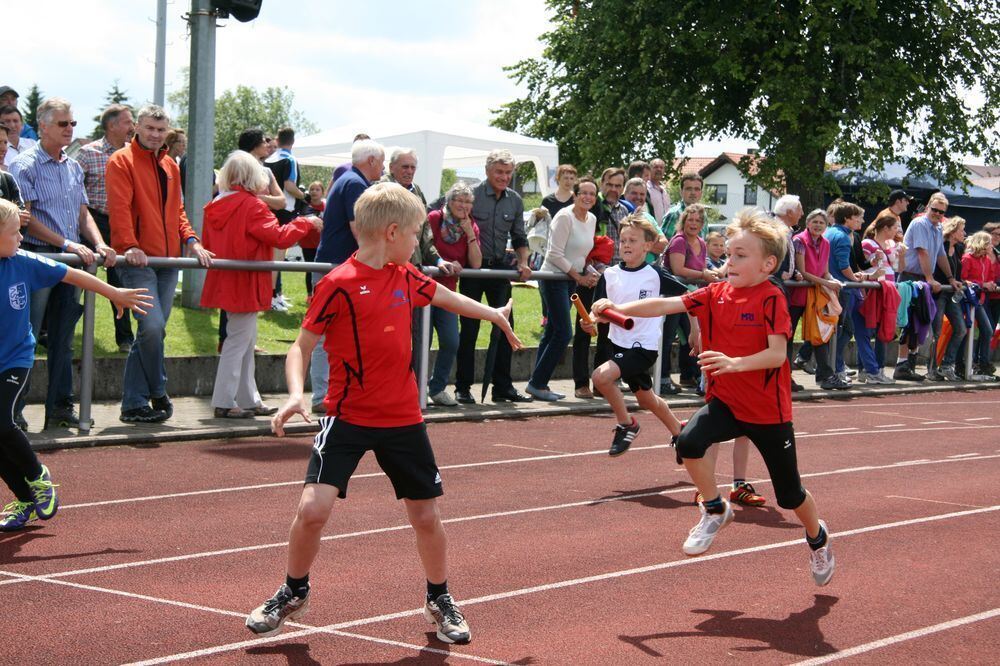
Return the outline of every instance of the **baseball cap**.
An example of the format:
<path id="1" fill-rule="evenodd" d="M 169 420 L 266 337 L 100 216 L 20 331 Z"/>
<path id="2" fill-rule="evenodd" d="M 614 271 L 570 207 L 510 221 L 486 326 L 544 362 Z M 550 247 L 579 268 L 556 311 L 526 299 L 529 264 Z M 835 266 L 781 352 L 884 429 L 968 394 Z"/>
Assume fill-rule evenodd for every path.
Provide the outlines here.
<path id="1" fill-rule="evenodd" d="M 888 199 L 889 204 L 893 204 L 901 199 L 913 200 L 913 197 L 909 195 L 903 190 L 898 189 L 892 191 L 889 196 Z"/>
<path id="2" fill-rule="evenodd" d="M 12 93 L 19 98 L 19 94 L 16 90 L 9 86 L 3 85 L 5 86 L 0 86 L 0 96 L 8 93 Z"/>

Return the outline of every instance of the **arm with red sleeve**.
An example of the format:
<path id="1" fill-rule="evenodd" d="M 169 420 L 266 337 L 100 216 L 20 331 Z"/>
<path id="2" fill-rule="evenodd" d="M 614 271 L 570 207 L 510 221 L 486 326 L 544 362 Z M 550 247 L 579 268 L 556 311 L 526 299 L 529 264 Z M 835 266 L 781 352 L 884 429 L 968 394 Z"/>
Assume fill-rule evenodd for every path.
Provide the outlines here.
<path id="1" fill-rule="evenodd" d="M 418 285 L 415 289 L 411 287 L 411 294 L 420 293 L 420 297 L 415 295 L 411 296 L 414 306 L 421 306 L 429 303 L 433 305 L 465 317 L 489 321 L 499 328 L 507 338 L 513 350 L 523 349 L 523 344 L 513 331 L 509 320 L 512 304 L 512 299 L 502 308 L 492 308 L 470 298 L 446 288 L 440 289 L 436 288 L 437 283 L 421 273 L 411 266 L 406 266 L 412 277 L 411 285 Z M 432 286 L 419 285 L 416 280 L 427 282 Z"/>
<path id="2" fill-rule="evenodd" d="M 307 235 L 315 228 L 312 221 L 305 217 L 299 217 L 284 225 L 279 225 L 276 217 L 262 200 L 256 199 L 251 203 L 246 226 L 247 233 L 262 243 L 278 249 L 286 249 L 291 247 Z"/>

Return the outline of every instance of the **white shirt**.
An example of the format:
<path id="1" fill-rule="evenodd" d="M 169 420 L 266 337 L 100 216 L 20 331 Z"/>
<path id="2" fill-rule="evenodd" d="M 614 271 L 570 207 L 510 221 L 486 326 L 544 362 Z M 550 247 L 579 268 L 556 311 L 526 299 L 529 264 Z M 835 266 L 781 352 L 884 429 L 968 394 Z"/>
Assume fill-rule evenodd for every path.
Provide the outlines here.
<path id="1" fill-rule="evenodd" d="M 671 203 L 670 197 L 665 187 L 656 184 L 651 180 L 646 183 L 648 200 L 653 210 L 653 216 L 658 221 L 663 219 L 670 207 Z"/>
<path id="2" fill-rule="evenodd" d="M 574 216 L 574 206 L 567 206 L 556 213 L 550 225 L 546 255 L 541 270 L 568 273 L 571 269 L 581 274 L 585 266 L 586 258 L 593 248 L 596 225 L 596 216 L 587 211 L 585 221 L 581 222 Z"/>
<path id="3" fill-rule="evenodd" d="M 606 297 L 617 305 L 648 298 L 678 296 L 687 292 L 687 288 L 662 268 L 648 264 L 632 269 L 625 267 L 624 263 L 620 263 L 605 270 L 594 299 Z M 610 326 L 609 337 L 612 343 L 619 347 L 627 348 L 640 347 L 645 350 L 658 351 L 664 316 L 646 318 L 634 317 L 634 326 L 630 331 L 615 325 Z"/>
<path id="4" fill-rule="evenodd" d="M 37 141 L 26 137 L 20 137 L 18 146 L 16 148 L 13 144 L 8 142 L 8 149 L 3 163 L 8 166 L 20 155 L 36 145 Z"/>

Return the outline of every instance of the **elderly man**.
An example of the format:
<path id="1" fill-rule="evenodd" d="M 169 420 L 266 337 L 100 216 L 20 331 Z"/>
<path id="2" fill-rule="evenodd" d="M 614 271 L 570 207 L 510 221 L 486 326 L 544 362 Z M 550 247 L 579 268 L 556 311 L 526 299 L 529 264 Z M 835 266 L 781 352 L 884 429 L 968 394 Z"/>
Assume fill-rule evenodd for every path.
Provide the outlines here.
<path id="1" fill-rule="evenodd" d="M 420 199 L 426 209 L 427 201 L 419 186 L 414 183 L 414 178 L 418 163 L 415 151 L 411 148 L 400 148 L 393 151 L 390 157 L 389 166 L 389 174 L 385 175 L 381 180 L 385 182 L 395 182 L 407 189 Z"/>
<path id="2" fill-rule="evenodd" d="M 772 210 L 774 217 L 784 223 L 786 230 L 787 248 L 785 256 L 775 269 L 773 275 L 779 277 L 782 281 L 801 280 L 802 276 L 796 269 L 794 248 L 793 247 L 792 238 L 804 213 L 799 196 L 790 194 L 785 194 L 776 201 Z M 790 336 L 787 341 L 786 350 L 789 361 L 793 362 L 794 342 Z M 800 392 L 804 388 L 792 378 L 791 387 L 792 392 Z M 801 359 L 808 359 L 811 351 L 806 351 L 808 343 L 804 343 L 804 348 L 800 353 Z"/>
<path id="3" fill-rule="evenodd" d="M 115 251 L 106 244 L 88 210 L 83 171 L 78 163 L 66 155 L 64 148 L 72 143 L 75 124 L 69 101 L 50 97 L 39 106 L 38 114 L 41 137 L 39 143 L 19 156 L 11 165 L 11 171 L 19 185 L 24 205 L 30 213 L 23 248 L 33 252 L 66 252 L 77 254 L 85 265 L 91 265 L 96 259 L 94 252 L 81 242 L 81 236 L 104 257 L 107 265 L 115 265 Z M 53 287 L 33 292 L 30 305 L 32 329 L 38 331 L 46 314 L 48 323 L 48 385 L 44 427 L 77 427 L 80 421 L 74 412 L 72 387 L 72 345 L 75 326 L 82 312 L 77 289 L 65 282 Z"/>
<path id="4" fill-rule="evenodd" d="M 132 138 L 135 126 L 130 108 L 120 104 L 112 104 L 101 113 L 100 122 L 104 137 L 83 146 L 76 157 L 84 173 L 86 190 L 89 202 L 89 210 L 104 238 L 110 239 L 111 235 L 109 221 L 105 175 L 108 160 L 113 153 L 123 147 Z M 113 303 L 111 308 L 114 324 L 116 344 L 120 353 L 128 353 L 134 340 L 130 315 L 128 311 L 118 318 Z M 108 282 L 113 286 L 122 287 L 117 268 L 107 267 Z"/>
<path id="5" fill-rule="evenodd" d="M 188 221 L 183 207 L 178 166 L 167 153 L 165 139 L 170 128 L 169 117 L 163 108 L 156 105 L 146 105 L 138 111 L 136 132 L 131 142 L 110 157 L 105 171 L 112 242 L 116 250 L 124 255 L 125 265 L 120 267 L 121 281 L 126 288 L 146 288 L 153 297 L 153 303 L 145 315 L 136 314 L 138 333 L 126 359 L 120 420 L 129 423 L 157 423 L 172 417 L 173 406 L 166 392 L 167 379 L 164 364 L 164 341 L 178 278 L 178 268 L 153 268 L 148 265 L 148 257 L 180 257 L 186 252 L 206 267 L 210 265 L 212 253 L 204 249 Z"/>
<path id="6" fill-rule="evenodd" d="M 515 166 L 514 158 L 508 150 L 495 150 L 488 154 L 486 162 L 486 180 L 473 190 L 474 199 L 472 216 L 479 228 L 483 269 L 512 269 L 507 254 L 508 238 L 516 255 L 516 269 L 521 280 L 527 280 L 532 273 L 528 265 L 529 250 L 524 224 L 523 201 L 510 186 Z M 460 337 L 457 357 L 456 378 L 456 401 L 465 404 L 475 403 L 471 390 L 475 373 L 475 347 L 479 330 L 479 320 L 462 317 L 460 321 Z M 531 402 L 533 398 L 516 390 L 511 379 L 512 348 L 502 334 L 496 340 L 496 354 L 492 377 L 492 401 Z M 502 307 L 511 298 L 511 285 L 508 279 L 479 279 L 463 278 L 459 285 L 459 292 L 478 302 L 485 295 L 491 307 Z"/>
<path id="7" fill-rule="evenodd" d="M 337 264 L 341 264 L 354 254 L 358 249 L 354 224 L 354 206 L 365 190 L 380 179 L 384 170 L 385 151 L 383 146 L 370 139 L 364 139 L 353 142 L 351 168 L 336 179 L 329 193 L 323 217 L 324 222 L 319 245 L 316 252 L 316 261 Z M 310 367 L 310 375 L 312 387 L 312 408 L 315 413 L 327 414 L 323 403 L 328 389 L 328 361 L 322 339 L 313 350 Z M 314 285 L 325 275 L 318 272 L 314 277 Z"/>
<path id="8" fill-rule="evenodd" d="M 664 159 L 656 158 L 650 162 L 650 179 L 646 182 L 647 192 L 647 205 L 658 224 L 669 210 L 671 200 L 664 181 L 666 166 Z"/>
<path id="9" fill-rule="evenodd" d="M 0 107 L 10 106 L 16 108 L 19 100 L 19 93 L 9 85 L 0 86 Z M 34 141 L 38 141 L 38 136 L 34 129 L 25 122 L 20 131 L 20 136 Z"/>
<path id="10" fill-rule="evenodd" d="M 24 124 L 22 115 L 16 106 L 0 106 L 0 123 L 8 129 L 8 148 L 4 163 L 9 167 L 16 158 L 36 145 L 36 141 L 21 134 Z"/>

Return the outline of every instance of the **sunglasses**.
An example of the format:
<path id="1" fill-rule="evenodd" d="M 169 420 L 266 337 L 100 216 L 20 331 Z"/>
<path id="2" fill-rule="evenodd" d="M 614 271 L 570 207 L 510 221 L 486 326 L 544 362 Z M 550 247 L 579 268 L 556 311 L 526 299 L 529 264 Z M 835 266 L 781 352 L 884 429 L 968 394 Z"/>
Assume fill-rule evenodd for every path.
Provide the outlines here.
<path id="1" fill-rule="evenodd" d="M 945 215 L 947 211 L 937 208 L 931 207 L 930 210 L 934 213 L 940 214 L 941 215 Z"/>
<path id="2" fill-rule="evenodd" d="M 59 128 L 65 128 L 69 126 L 73 127 L 77 127 L 78 122 L 74 120 L 72 121 L 62 120 L 55 123 Z"/>

